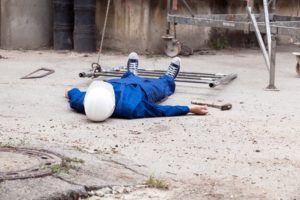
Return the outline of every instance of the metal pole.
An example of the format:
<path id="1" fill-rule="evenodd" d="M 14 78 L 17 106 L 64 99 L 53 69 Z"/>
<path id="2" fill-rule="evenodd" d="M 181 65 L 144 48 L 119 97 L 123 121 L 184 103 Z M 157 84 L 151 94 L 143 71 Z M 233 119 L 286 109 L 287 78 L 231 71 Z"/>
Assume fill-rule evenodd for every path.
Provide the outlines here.
<path id="1" fill-rule="evenodd" d="M 270 90 L 274 90 L 274 91 L 278 90 L 275 85 L 275 74 L 276 58 L 276 49 L 277 45 L 276 36 L 274 35 L 271 36 L 272 41 L 271 56 L 271 61 L 270 70 L 269 83 L 268 87 L 265 89 Z"/>
<path id="2" fill-rule="evenodd" d="M 168 0 L 167 3 L 167 23 L 166 21 L 167 25 L 166 34 L 169 35 L 170 33 L 171 26 L 169 21 L 168 18 L 168 17 L 170 13 L 171 0 Z"/>
<path id="3" fill-rule="evenodd" d="M 276 0 L 273 0 L 272 3 L 272 14 L 275 14 L 276 10 Z"/>
<path id="4" fill-rule="evenodd" d="M 271 35 L 270 24 L 269 13 L 268 4 L 268 0 L 263 0 L 264 11 L 265 21 L 266 33 L 267 37 L 268 51 L 270 59 L 271 57 L 271 47 L 272 49 L 271 44 L 272 46 L 271 41 L 272 43 Z"/>
<path id="5" fill-rule="evenodd" d="M 255 30 L 256 36 L 258 40 L 258 42 L 262 51 L 266 64 L 268 70 L 270 70 L 270 60 L 267 52 L 261 35 L 259 29 L 256 19 L 254 15 L 253 13 L 252 15 L 251 7 L 247 7 L 247 11 L 249 15 Z"/>
<path id="6" fill-rule="evenodd" d="M 187 2 L 185 1 L 187 0 L 182 0 L 182 1 L 186 7 L 188 11 L 191 15 L 193 18 L 195 16 L 191 8 Z"/>
<path id="7" fill-rule="evenodd" d="M 253 0 L 247 0 L 247 7 L 253 7 L 254 3 L 253 4 Z"/>

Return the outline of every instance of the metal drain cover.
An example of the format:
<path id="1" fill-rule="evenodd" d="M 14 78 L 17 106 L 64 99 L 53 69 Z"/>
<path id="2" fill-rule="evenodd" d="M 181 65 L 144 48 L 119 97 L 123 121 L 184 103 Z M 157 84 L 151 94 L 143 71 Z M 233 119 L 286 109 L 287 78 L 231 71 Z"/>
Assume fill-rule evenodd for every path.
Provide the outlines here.
<path id="1" fill-rule="evenodd" d="M 48 151 L 31 149 L 19 148 L 12 148 L 0 148 L 0 181 L 6 180 L 10 180 L 32 178 L 45 176 L 52 175 L 51 166 L 61 164 L 62 160 L 61 156 L 55 154 Z"/>

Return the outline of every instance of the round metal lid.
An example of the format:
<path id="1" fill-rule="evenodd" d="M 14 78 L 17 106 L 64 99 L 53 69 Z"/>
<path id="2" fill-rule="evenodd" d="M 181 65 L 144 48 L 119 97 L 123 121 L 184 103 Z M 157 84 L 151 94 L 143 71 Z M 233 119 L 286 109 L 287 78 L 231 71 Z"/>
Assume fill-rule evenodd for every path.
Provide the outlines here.
<path id="1" fill-rule="evenodd" d="M 60 165 L 62 161 L 62 157 L 49 151 L 41 150 L 30 149 L 20 148 L 14 148 L 8 147 L 10 148 L 0 148 L 0 181 L 5 180 L 10 180 L 32 178 L 46 176 L 52 174 L 51 166 L 56 165 Z"/>

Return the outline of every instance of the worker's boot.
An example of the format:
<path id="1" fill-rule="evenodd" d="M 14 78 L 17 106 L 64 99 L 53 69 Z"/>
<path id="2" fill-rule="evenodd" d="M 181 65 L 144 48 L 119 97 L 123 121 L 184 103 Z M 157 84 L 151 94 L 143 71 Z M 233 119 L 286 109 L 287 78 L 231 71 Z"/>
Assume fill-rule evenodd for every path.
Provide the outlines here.
<path id="1" fill-rule="evenodd" d="M 174 57 L 176 58 L 173 58 L 170 65 L 169 66 L 168 70 L 165 74 L 168 76 L 172 77 L 174 79 L 176 78 L 180 70 L 181 60 L 179 57 Z"/>
<path id="2" fill-rule="evenodd" d="M 138 68 L 139 62 L 139 55 L 138 57 L 137 53 L 133 52 L 129 54 L 128 58 L 127 67 L 127 71 L 131 72 L 136 75 L 137 75 Z"/>

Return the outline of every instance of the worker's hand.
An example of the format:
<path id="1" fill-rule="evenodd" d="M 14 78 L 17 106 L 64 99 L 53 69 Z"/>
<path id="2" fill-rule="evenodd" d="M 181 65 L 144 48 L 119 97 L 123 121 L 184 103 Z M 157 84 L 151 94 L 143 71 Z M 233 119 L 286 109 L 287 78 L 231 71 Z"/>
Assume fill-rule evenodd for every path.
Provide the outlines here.
<path id="1" fill-rule="evenodd" d="M 68 99 L 69 99 L 68 92 L 73 88 L 68 88 L 65 90 L 64 97 Z"/>
<path id="2" fill-rule="evenodd" d="M 195 114 L 198 115 L 206 115 L 208 112 L 208 108 L 207 106 L 197 105 L 193 105 L 188 108 L 190 108 L 190 112 Z"/>

